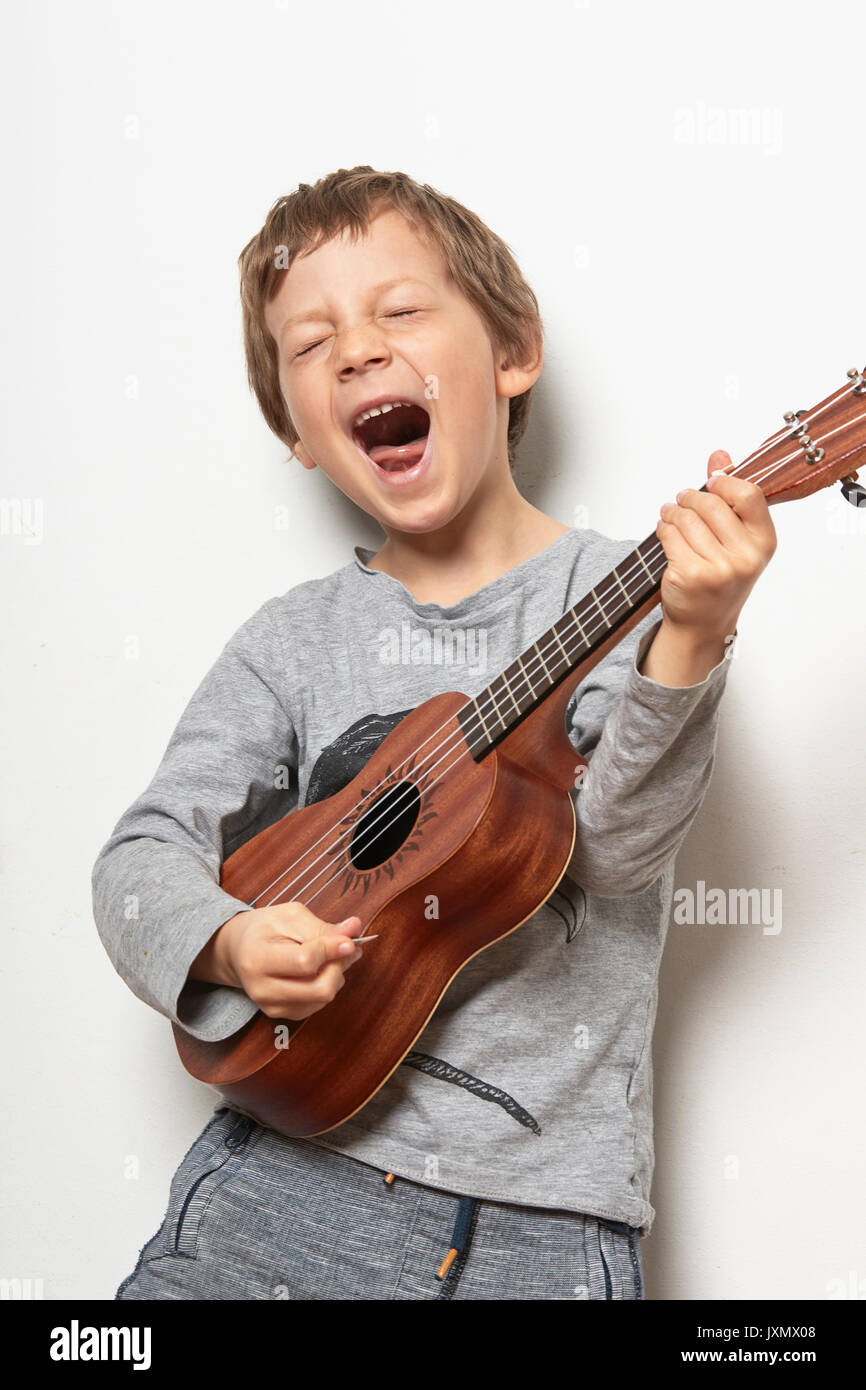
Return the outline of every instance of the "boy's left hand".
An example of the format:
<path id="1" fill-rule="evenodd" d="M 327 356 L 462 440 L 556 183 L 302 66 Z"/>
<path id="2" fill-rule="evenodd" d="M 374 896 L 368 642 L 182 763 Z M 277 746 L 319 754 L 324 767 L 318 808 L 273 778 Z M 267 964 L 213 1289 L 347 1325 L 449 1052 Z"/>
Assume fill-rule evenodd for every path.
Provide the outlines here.
<path id="1" fill-rule="evenodd" d="M 777 540 L 767 501 L 760 487 L 740 477 L 723 474 L 711 477 L 714 470 L 731 466 L 731 455 L 718 449 L 709 457 L 707 492 L 687 488 L 677 495 L 677 504 L 663 504 L 656 532 L 668 558 L 660 593 L 664 619 L 681 636 L 699 646 L 723 640 L 735 632 L 738 616 L 755 582 L 775 552 Z"/>

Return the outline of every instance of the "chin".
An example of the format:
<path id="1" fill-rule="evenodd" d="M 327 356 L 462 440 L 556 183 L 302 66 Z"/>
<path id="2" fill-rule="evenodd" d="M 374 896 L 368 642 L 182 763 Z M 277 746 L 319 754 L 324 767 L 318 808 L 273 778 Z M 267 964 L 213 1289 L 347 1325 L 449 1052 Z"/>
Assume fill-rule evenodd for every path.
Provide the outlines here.
<path id="1" fill-rule="evenodd" d="M 423 534 L 438 531 L 444 528 L 459 514 L 461 507 L 457 498 L 446 498 L 438 495 L 432 497 L 396 504 L 380 514 L 381 520 L 392 528 L 408 534 Z"/>

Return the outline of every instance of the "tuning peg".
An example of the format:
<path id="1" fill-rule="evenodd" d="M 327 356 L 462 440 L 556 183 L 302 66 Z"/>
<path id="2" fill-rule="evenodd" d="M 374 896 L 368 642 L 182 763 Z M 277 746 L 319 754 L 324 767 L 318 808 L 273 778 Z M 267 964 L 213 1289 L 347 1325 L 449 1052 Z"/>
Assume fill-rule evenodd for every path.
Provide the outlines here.
<path id="1" fill-rule="evenodd" d="M 854 383 L 853 389 L 853 393 L 857 395 L 862 395 L 866 394 L 866 380 L 855 366 L 847 371 L 848 378 Z"/>
<path id="2" fill-rule="evenodd" d="M 866 507 L 866 489 L 857 482 L 858 474 L 854 473 L 841 480 L 841 489 L 844 497 L 850 504 L 856 507 Z"/>
<path id="3" fill-rule="evenodd" d="M 783 418 L 788 425 L 792 427 L 791 431 L 792 437 L 801 442 L 807 437 L 807 424 L 799 422 L 799 417 L 807 412 L 801 410 L 793 411 L 789 410 L 784 413 Z"/>

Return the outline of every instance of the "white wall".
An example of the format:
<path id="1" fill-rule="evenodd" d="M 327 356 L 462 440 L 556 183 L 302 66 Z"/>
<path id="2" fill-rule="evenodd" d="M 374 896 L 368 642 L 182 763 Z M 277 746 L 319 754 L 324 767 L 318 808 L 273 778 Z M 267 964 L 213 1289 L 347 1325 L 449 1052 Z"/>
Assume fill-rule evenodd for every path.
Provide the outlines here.
<path id="1" fill-rule="evenodd" d="M 403 169 L 466 202 L 509 242 L 539 298 L 547 329 L 546 363 L 520 465 L 526 495 L 550 514 L 620 536 L 643 537 L 679 486 L 700 484 L 712 448 L 743 457 L 779 426 L 784 409 L 811 406 L 865 360 L 862 237 L 863 9 L 851 3 L 557 3 L 389 4 L 92 3 L 82 9 L 49 0 L 6 16 L 2 92 L 5 190 L 4 496 L 42 502 L 41 536 L 0 535 L 6 633 L 2 688 L 5 1114 L 2 1276 L 42 1278 L 46 1297 L 109 1298 L 162 1216 L 170 1176 L 215 1103 L 177 1062 L 167 1022 L 137 1001 L 114 973 L 91 922 L 90 866 L 118 817 L 149 780 L 188 697 L 231 633 L 267 597 L 346 563 L 354 542 L 376 545 L 379 530 L 318 475 L 304 472 L 269 433 L 245 384 L 235 259 L 278 195 L 344 165 Z M 780 548 L 746 607 L 724 710 L 715 783 L 679 860 L 678 884 L 782 888 L 783 928 L 672 926 L 663 969 L 656 1042 L 657 1226 L 644 1247 L 651 1299 L 826 1298 L 866 1283 L 862 1206 L 864 1127 L 860 1011 L 864 979 L 864 573 L 866 522 L 835 490 L 774 510 Z M 292 535 L 274 528 L 275 507 L 292 508 Z M 741 141 L 741 113 L 754 113 L 753 138 Z"/>

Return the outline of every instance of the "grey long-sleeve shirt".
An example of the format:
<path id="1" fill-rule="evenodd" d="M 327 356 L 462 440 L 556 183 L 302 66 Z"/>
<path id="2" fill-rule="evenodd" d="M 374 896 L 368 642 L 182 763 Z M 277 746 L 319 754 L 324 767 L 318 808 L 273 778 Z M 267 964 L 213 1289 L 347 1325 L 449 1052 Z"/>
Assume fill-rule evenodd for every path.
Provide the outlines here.
<path id="1" fill-rule="evenodd" d="M 516 930 L 472 959 L 454 979 L 414 1047 L 378 1093 L 351 1120 L 310 1141 L 430 1186 L 497 1200 L 593 1213 L 649 1230 L 655 1214 L 649 1200 L 653 1161 L 651 1040 L 656 1011 L 658 972 L 671 908 L 674 858 L 707 790 L 713 761 L 719 705 L 730 664 L 723 659 L 699 685 L 670 689 L 642 675 L 637 668 L 661 620 L 658 606 L 591 671 L 568 706 L 568 736 L 590 764 L 580 790 L 573 792 L 578 831 L 568 871 L 545 904 Z M 93 868 L 93 909 L 98 932 L 116 969 L 139 998 L 204 1041 L 227 1038 L 258 1011 L 242 990 L 186 980 L 190 964 L 220 925 L 249 905 L 221 891 L 219 866 L 242 842 L 296 808 L 333 794 L 356 774 L 405 712 L 446 689 L 476 695 L 634 547 L 587 529 L 568 529 L 543 551 L 452 606 L 418 602 L 398 580 L 367 565 L 373 552 L 355 546 L 353 561 L 325 578 L 307 581 L 266 602 L 236 631 L 191 698 L 149 786 L 122 815 Z"/>

